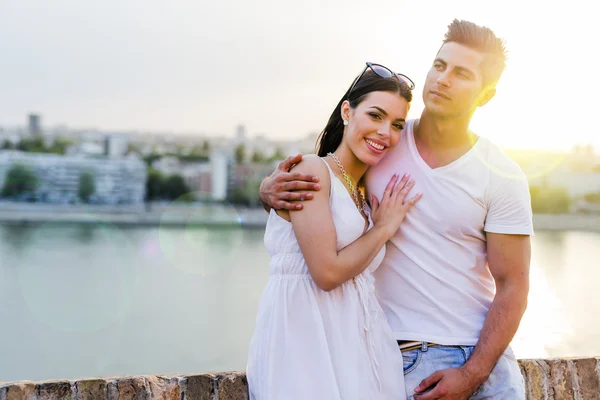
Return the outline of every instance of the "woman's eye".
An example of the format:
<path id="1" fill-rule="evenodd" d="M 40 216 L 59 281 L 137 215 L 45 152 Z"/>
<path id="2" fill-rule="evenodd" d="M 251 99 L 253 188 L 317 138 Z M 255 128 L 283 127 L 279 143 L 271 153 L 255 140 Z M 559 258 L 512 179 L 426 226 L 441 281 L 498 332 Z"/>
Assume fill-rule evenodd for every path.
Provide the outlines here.
<path id="1" fill-rule="evenodd" d="M 373 118 L 378 119 L 380 119 L 380 116 L 378 114 L 374 113 L 370 113 L 369 115 Z"/>
<path id="2" fill-rule="evenodd" d="M 404 126 L 400 124 L 395 124 L 393 125 L 396 129 L 401 130 L 405 129 L 404 128 Z"/>

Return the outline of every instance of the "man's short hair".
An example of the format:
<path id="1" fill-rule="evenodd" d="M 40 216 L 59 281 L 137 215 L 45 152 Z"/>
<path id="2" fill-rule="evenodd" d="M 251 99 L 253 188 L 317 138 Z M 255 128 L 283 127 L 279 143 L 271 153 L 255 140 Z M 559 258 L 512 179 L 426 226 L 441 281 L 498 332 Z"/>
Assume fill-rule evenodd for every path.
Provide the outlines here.
<path id="1" fill-rule="evenodd" d="M 504 40 L 496 36 L 490 28 L 467 21 L 455 19 L 448 26 L 448 30 L 445 35 L 443 43 L 454 42 L 468 47 L 485 54 L 485 58 L 482 66 L 484 86 L 491 85 L 495 85 L 499 79 L 506 65 L 506 52 Z"/>

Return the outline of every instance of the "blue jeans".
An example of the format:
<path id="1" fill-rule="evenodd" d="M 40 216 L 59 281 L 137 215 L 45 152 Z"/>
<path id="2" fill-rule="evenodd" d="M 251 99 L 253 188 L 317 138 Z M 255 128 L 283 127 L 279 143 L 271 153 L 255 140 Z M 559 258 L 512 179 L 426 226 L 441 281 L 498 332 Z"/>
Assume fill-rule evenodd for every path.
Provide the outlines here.
<path id="1" fill-rule="evenodd" d="M 412 350 L 403 353 L 405 385 L 408 399 L 413 400 L 414 390 L 422 380 L 438 370 L 460 367 L 468 360 L 474 350 L 474 346 L 437 346 Z M 525 400 L 525 393 L 524 382 L 516 359 L 510 346 L 500 358 L 489 377 L 473 394 L 471 399 L 476 400 L 482 399 L 505 400 Z"/>

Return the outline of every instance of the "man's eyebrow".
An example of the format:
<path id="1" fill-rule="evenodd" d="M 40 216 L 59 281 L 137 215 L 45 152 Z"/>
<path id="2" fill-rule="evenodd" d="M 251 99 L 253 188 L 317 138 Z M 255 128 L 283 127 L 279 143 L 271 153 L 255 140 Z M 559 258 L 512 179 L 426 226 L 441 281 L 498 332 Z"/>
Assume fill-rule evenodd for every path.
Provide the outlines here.
<path id="1" fill-rule="evenodd" d="M 377 106 L 372 106 L 369 108 L 374 108 L 381 112 L 384 116 L 386 116 L 388 115 L 386 111 L 383 109 Z M 403 118 L 397 118 L 396 120 L 400 121 L 405 122 L 405 119 Z"/>
<path id="2" fill-rule="evenodd" d="M 442 59 L 438 57 L 438 59 L 437 57 L 434 61 L 434 63 L 438 62 L 444 65 L 445 66 L 447 66 L 447 63 Z"/>
<path id="3" fill-rule="evenodd" d="M 466 72 L 471 75 L 474 76 L 475 74 L 473 71 L 468 68 L 460 66 L 456 66 L 453 68 L 462 72 Z M 438 57 L 434 61 L 434 63 L 439 63 L 443 64 L 444 67 L 447 67 L 448 64 L 442 59 Z"/>

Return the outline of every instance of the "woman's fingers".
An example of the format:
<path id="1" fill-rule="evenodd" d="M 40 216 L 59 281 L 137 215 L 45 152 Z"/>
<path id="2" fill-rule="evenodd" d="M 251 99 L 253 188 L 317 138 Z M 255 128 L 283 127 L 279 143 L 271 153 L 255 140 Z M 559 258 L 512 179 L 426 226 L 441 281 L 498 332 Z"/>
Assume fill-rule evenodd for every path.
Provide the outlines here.
<path id="1" fill-rule="evenodd" d="M 399 189 L 396 194 L 396 199 L 403 203 L 406 197 L 410 191 L 413 187 L 415 183 L 413 180 L 408 180 L 410 181 L 406 182 L 404 186 L 400 188 Z"/>
<path id="2" fill-rule="evenodd" d="M 389 198 L 393 192 L 397 181 L 398 181 L 398 174 L 394 174 L 390 180 L 383 193 L 382 202 L 387 198 Z"/>
<path id="3" fill-rule="evenodd" d="M 400 181 L 398 183 L 394 189 L 394 193 L 396 193 L 404 188 L 409 180 L 410 176 L 409 174 L 404 174 L 404 175 Z"/>
<path id="4" fill-rule="evenodd" d="M 406 209 L 410 209 L 413 206 L 422 198 L 423 194 L 424 193 L 419 193 L 413 197 L 406 202 L 405 201 L 404 207 L 405 205 Z"/>

